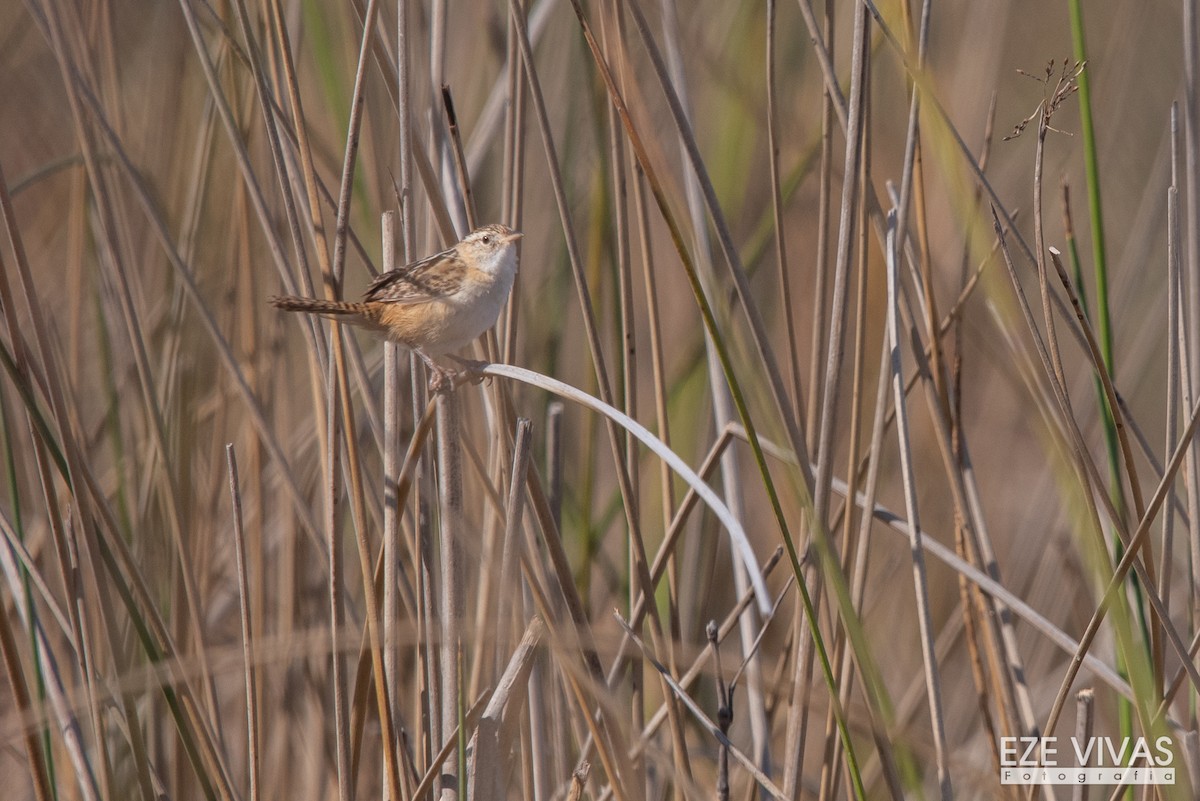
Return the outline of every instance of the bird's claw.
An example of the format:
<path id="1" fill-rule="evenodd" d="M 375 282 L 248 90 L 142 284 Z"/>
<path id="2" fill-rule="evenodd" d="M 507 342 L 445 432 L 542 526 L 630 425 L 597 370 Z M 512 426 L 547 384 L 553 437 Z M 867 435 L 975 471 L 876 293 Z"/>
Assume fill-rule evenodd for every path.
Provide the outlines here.
<path id="1" fill-rule="evenodd" d="M 491 364 L 486 361 L 467 359 L 451 354 L 450 357 L 465 369 L 463 371 L 471 374 L 468 379 L 474 385 L 478 385 L 486 380 L 490 382 L 492 378 L 482 373 Z"/>
<path id="2" fill-rule="evenodd" d="M 489 362 L 467 359 L 450 354 L 450 358 L 462 366 L 463 370 L 453 370 L 438 364 L 423 353 L 419 353 L 430 373 L 429 390 L 434 393 L 453 391 L 456 381 L 461 377 L 475 385 L 481 384 L 485 379 L 490 381 L 491 377 L 483 374 L 483 370 L 489 366 Z"/>

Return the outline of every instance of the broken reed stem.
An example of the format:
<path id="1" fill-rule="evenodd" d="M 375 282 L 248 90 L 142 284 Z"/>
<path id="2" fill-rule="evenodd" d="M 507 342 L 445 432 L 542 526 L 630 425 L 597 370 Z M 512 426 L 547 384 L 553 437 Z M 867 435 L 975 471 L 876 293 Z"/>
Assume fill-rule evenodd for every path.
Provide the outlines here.
<path id="1" fill-rule="evenodd" d="M 1094 691 L 1090 688 L 1086 688 L 1079 691 L 1076 695 L 1076 716 L 1075 739 L 1077 743 L 1088 743 L 1092 735 L 1094 722 Z M 1089 787 L 1085 782 L 1074 786 L 1072 793 L 1072 801 L 1088 801 Z M 1078 767 L 1086 767 L 1085 764 Z"/>

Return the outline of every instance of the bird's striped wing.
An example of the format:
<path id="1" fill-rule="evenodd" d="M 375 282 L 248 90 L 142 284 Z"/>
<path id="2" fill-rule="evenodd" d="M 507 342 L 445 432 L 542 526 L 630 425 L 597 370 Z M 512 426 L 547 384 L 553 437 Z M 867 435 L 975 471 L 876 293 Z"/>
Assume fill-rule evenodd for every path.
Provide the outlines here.
<path id="1" fill-rule="evenodd" d="M 453 294 L 460 288 L 466 276 L 467 267 L 454 250 L 451 249 L 379 275 L 367 288 L 363 297 L 363 301 L 405 304 L 419 303 Z"/>

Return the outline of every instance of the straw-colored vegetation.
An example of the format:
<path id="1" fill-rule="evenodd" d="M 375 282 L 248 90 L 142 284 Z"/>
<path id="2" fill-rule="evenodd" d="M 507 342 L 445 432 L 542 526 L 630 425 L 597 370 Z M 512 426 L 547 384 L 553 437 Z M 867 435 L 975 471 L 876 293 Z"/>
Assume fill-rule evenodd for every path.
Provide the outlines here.
<path id="1" fill-rule="evenodd" d="M 1193 442 L 1200 389 L 1200 65 L 1195 2 L 754 3 L 598 0 L 94 3 L 29 0 L 0 4 L 0 476 L 0 650 L 7 670 L 0 698 L 0 794 L 5 798 L 566 799 L 1029 797 L 999 783 L 1007 736 L 1058 735 L 1060 764 L 1074 763 L 1067 736 L 1168 738 L 1176 784 L 1125 797 L 1194 798 L 1200 617 L 1200 455 Z M 354 329 L 269 308 L 269 294 L 356 298 L 374 274 L 447 247 L 475 225 L 496 221 L 524 231 L 517 287 L 495 330 L 462 355 L 494 364 L 435 393 L 419 360 Z"/>

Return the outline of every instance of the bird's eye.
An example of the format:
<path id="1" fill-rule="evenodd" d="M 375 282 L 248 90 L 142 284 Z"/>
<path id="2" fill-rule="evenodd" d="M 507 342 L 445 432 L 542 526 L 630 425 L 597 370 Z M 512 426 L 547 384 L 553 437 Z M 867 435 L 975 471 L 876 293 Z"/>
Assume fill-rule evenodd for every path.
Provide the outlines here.
<path id="1" fill-rule="evenodd" d="M 484 235 L 481 239 L 482 244 L 486 245 L 490 245 L 492 241 L 492 237 L 489 235 Z"/>

